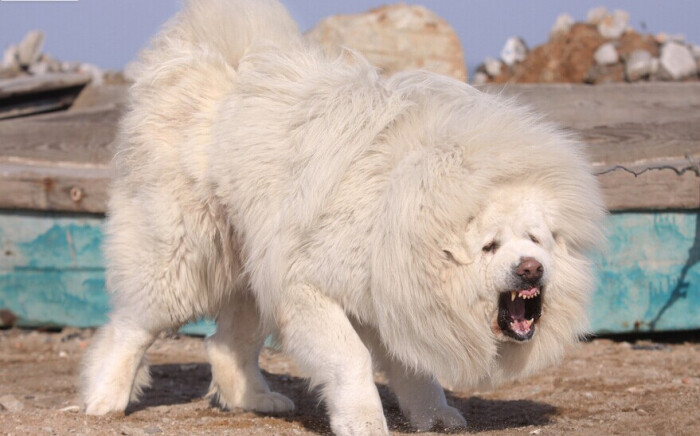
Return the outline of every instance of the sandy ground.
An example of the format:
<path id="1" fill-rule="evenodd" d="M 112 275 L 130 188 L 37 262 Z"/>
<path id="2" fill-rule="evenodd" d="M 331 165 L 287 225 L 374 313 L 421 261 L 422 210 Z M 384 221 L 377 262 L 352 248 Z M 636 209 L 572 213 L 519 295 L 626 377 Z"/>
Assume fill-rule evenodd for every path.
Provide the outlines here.
<path id="1" fill-rule="evenodd" d="M 203 396 L 208 388 L 210 373 L 201 339 L 183 336 L 159 339 L 149 351 L 155 383 L 139 404 L 131 405 L 125 414 L 114 414 L 104 417 L 88 417 L 78 410 L 77 375 L 81 357 L 93 331 L 66 329 L 60 332 L 46 332 L 12 329 L 0 331 L 0 434 L 25 435 L 103 435 L 203 434 L 230 435 L 301 435 L 329 433 L 328 421 L 315 393 L 309 392 L 293 363 L 283 355 L 272 350 L 265 350 L 260 361 L 273 388 L 292 398 L 298 407 L 294 413 L 275 416 L 264 416 L 246 412 L 229 412 L 213 407 Z M 557 434 L 608 435 L 699 435 L 700 428 L 700 341 L 691 336 L 689 342 L 667 343 L 646 341 L 626 342 L 598 339 L 578 346 L 560 366 L 489 392 L 448 393 L 448 401 L 464 413 L 469 423 L 466 434 L 501 435 Z M 378 382 L 392 434 L 412 433 L 398 410 L 395 400 L 378 377 Z"/>

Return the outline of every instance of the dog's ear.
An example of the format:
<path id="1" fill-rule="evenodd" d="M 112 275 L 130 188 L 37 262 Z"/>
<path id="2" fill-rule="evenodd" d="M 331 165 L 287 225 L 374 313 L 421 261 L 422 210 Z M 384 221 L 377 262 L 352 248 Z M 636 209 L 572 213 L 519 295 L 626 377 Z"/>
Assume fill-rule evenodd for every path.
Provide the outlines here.
<path id="1" fill-rule="evenodd" d="M 460 265 L 467 265 L 472 263 L 472 259 L 468 254 L 464 247 L 456 246 L 450 246 L 443 249 L 443 251 L 448 258 L 450 260 Z"/>
<path id="2" fill-rule="evenodd" d="M 461 231 L 456 232 L 451 235 L 443 246 L 443 251 L 448 258 L 450 260 L 460 265 L 467 265 L 473 262 L 472 256 L 471 256 L 467 239 L 468 227 L 473 219 L 471 217 L 467 222 L 467 228 L 461 229 Z"/>
<path id="3" fill-rule="evenodd" d="M 562 250 L 564 254 L 568 254 L 568 249 L 566 241 L 564 237 L 557 233 L 553 233 L 553 235 L 552 235 L 557 246 Z"/>

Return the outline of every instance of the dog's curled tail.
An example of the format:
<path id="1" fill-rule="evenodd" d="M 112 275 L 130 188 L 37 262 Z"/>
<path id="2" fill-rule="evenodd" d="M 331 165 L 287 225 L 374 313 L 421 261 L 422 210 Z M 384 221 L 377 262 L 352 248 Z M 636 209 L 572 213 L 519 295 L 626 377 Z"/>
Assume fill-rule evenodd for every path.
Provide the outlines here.
<path id="1" fill-rule="evenodd" d="M 296 24 L 282 4 L 277 0 L 187 0 L 184 9 L 167 23 L 153 40 L 149 49 L 142 52 L 139 62 L 129 66 L 131 78 L 138 79 L 140 74 L 155 67 L 167 65 L 169 60 L 180 59 L 188 55 L 206 53 L 222 57 L 226 63 L 236 68 L 240 60 L 251 46 L 258 44 L 271 44 L 282 46 L 300 40 L 300 35 Z"/>

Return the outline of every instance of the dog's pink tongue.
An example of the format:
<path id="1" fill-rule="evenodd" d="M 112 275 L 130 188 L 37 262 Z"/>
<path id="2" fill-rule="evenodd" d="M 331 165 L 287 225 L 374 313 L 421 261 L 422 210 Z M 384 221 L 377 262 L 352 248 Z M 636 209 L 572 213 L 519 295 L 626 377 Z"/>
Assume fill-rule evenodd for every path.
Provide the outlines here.
<path id="1" fill-rule="evenodd" d="M 523 335 L 527 334 L 530 330 L 531 326 L 531 322 L 526 320 L 515 320 L 510 323 L 510 325 L 511 329 L 515 332 L 519 334 Z"/>
<path id="2" fill-rule="evenodd" d="M 532 289 L 525 290 L 521 290 L 519 291 L 519 295 L 527 296 L 529 297 L 537 294 L 538 292 L 538 288 L 530 288 Z"/>

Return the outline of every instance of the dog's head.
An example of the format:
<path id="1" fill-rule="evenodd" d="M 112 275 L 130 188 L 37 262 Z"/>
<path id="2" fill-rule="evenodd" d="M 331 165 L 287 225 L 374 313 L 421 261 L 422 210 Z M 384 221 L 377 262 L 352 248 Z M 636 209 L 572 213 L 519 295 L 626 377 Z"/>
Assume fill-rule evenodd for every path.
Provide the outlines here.
<path id="1" fill-rule="evenodd" d="M 597 183 L 583 154 L 581 144 L 510 101 L 480 93 L 468 87 L 441 79 L 423 76 L 405 76 L 398 87 L 407 97 L 420 102 L 405 119 L 396 121 L 382 139 L 390 143 L 389 149 L 405 148 L 396 162 L 385 196 L 384 232 L 377 242 L 373 270 L 373 287 L 377 326 L 387 347 L 408 365 L 431 373 L 453 386 L 466 386 L 518 377 L 558 360 L 566 346 L 576 341 L 586 328 L 586 304 L 594 282 L 587 251 L 602 239 L 601 228 L 604 211 Z"/>
<path id="2" fill-rule="evenodd" d="M 465 239 L 466 247 L 478 273 L 483 276 L 486 298 L 496 302 L 492 317 L 492 329 L 499 339 L 507 339 L 518 342 L 530 340 L 535 333 L 538 321 L 542 315 L 547 286 L 553 275 L 554 262 L 552 258 L 556 247 L 555 236 L 550 229 L 543 196 L 535 190 L 524 187 L 511 186 L 499 189 L 491 196 L 493 200 L 488 202 L 483 210 L 469 223 Z"/>

